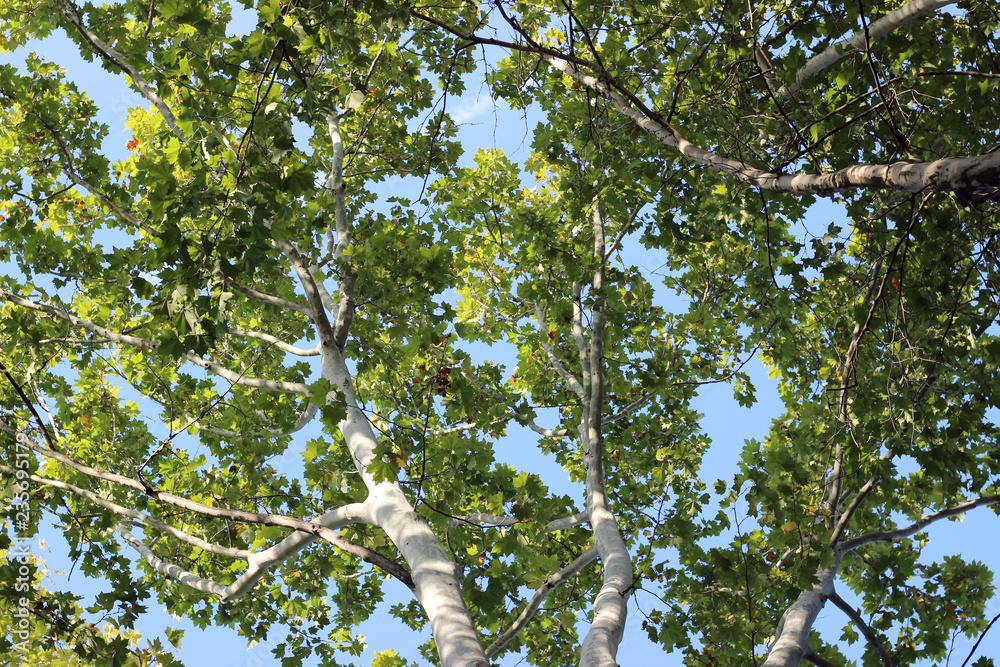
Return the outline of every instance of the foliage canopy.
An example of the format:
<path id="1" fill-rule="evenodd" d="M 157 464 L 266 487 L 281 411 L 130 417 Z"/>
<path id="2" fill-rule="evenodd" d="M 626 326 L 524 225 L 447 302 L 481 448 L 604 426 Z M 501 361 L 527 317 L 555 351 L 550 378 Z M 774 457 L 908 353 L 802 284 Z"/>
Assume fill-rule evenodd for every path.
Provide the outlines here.
<path id="1" fill-rule="evenodd" d="M 276 650 L 289 666 L 310 657 L 331 665 L 363 647 L 351 629 L 377 611 L 387 587 L 408 587 L 413 601 L 387 610 L 401 623 L 432 630 L 424 657 L 447 667 L 478 665 L 521 650 L 532 664 L 614 665 L 631 596 L 646 590 L 658 601 L 641 624 L 652 640 L 692 665 L 845 665 L 845 646 L 861 641 L 860 665 L 905 665 L 944 658 L 953 633 L 977 637 L 987 628 L 992 572 L 958 554 L 935 563 L 920 554 L 933 522 L 1000 502 L 997 487 L 998 257 L 1000 17 L 991 2 L 728 3 L 705 0 L 600 3 L 246 0 L 251 29 L 234 31 L 229 3 L 206 0 L 130 0 L 108 5 L 2 0 L 0 46 L 5 52 L 58 31 L 145 100 L 127 112 L 128 146 L 108 146 L 96 106 L 58 64 L 32 53 L 22 67 L 0 65 L 0 260 L 14 268 L 0 280 L 0 419 L 6 511 L 14 527 L 28 479 L 34 526 L 43 510 L 55 513 L 83 572 L 108 577 L 119 597 L 97 602 L 119 627 L 87 643 L 56 634 L 55 650 L 119 664 L 150 658 L 106 648 L 125 639 L 139 604 L 150 596 L 197 623 L 231 626 L 253 639 L 282 624 L 290 630 Z M 745 406 L 756 400 L 744 363 L 757 355 L 778 378 L 785 411 L 763 441 L 744 444 L 736 477 L 713 483 L 699 473 L 707 442 L 690 402 L 704 383 L 729 382 Z M 451 103 L 467 89 L 483 88 L 534 124 L 525 161 L 486 149 L 466 155 Z M 655 284 L 622 250 L 639 244 L 668 258 Z M 567 473 L 558 490 L 532 470 L 531 439 Z M 810 632 L 826 602 L 846 612 L 842 638 Z M 804 222 L 818 196 L 843 205 L 844 221 Z M 34 644 L 2 650 L 45 652 L 53 636 L 36 632 Z M 506 434 L 520 434 L 514 457 L 495 448 Z M 391 651 L 376 663 L 403 664 Z M 12 585 L 2 604 L 19 604 Z"/>

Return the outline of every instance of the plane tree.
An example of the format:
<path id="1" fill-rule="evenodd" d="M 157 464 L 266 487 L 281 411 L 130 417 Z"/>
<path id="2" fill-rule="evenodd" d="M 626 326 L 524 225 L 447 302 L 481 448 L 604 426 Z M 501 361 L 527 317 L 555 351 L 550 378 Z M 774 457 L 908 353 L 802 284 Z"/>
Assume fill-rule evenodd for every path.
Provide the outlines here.
<path id="1" fill-rule="evenodd" d="M 250 639 L 288 629 L 276 652 L 290 665 L 309 657 L 331 664 L 364 646 L 351 629 L 377 612 L 431 633 L 423 657 L 444 666 L 483 665 L 519 650 L 534 664 L 614 665 L 632 596 L 656 601 L 641 624 L 650 638 L 691 665 L 844 665 L 849 645 L 861 641 L 862 664 L 902 665 L 944 657 L 953 634 L 978 638 L 990 625 L 991 569 L 958 554 L 936 562 L 920 553 L 935 522 L 999 503 L 996 436 L 997 302 L 997 13 L 991 5 L 920 0 L 899 4 L 566 3 L 247 3 L 256 25 L 238 35 L 228 3 L 176 0 L 95 5 L 51 0 L 0 6 L 5 52 L 58 31 L 145 100 L 127 113 L 128 145 L 108 147 L 96 106 L 64 69 L 38 53 L 0 71 L 1 259 L 13 268 L 0 281 L 3 440 L 10 511 L 53 512 L 83 572 L 105 576 L 119 594 L 97 602 L 126 629 L 149 596 L 198 624 L 233 626 Z M 728 383 L 745 406 L 756 400 L 745 363 L 756 355 L 778 379 L 785 411 L 764 439 L 743 444 L 732 480 L 705 479 L 699 468 L 708 443 L 690 402 L 705 383 Z M 526 160 L 464 146 L 449 110 L 465 89 L 483 86 L 534 125 Z M 826 603 L 844 613 L 843 636 L 819 636 L 812 624 Z M 626 260 L 637 245 L 663 253 L 667 263 L 655 278 Z M 806 213 L 819 197 L 834 199 L 845 213 L 820 222 Z M 542 478 L 529 451 L 555 457 L 567 478 Z M 383 608 L 388 587 L 410 592 L 410 602 Z"/>

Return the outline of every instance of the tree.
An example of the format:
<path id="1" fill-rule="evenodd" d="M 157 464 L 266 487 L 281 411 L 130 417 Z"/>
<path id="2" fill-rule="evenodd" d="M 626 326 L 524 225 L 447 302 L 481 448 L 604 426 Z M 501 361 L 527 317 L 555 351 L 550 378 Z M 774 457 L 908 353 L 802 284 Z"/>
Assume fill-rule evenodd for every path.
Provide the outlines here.
<path id="1" fill-rule="evenodd" d="M 46 571 L 45 565 L 32 555 L 29 550 L 16 547 L 0 553 L 0 563 L 5 581 L 14 582 L 13 586 L 4 590 L 2 619 L 3 637 L 0 642 L 4 656 L 16 655 L 35 665 L 51 666 L 80 664 L 80 659 L 99 664 L 118 664 L 130 667 L 144 667 L 151 664 L 179 665 L 157 640 L 146 642 L 145 647 L 139 648 L 139 633 L 111 625 L 100 628 L 83 618 L 83 611 L 68 594 L 48 591 L 42 587 Z"/>
<path id="2" fill-rule="evenodd" d="M 54 62 L 32 55 L 23 69 L 0 68 L 3 123 L 0 249 L 17 270 L 2 280 L 2 422 L 9 459 L 28 447 L 33 510 L 55 512 L 84 572 L 106 575 L 127 598 L 111 603 L 125 628 L 140 601 L 153 594 L 173 612 L 259 638 L 280 622 L 291 630 L 278 649 L 287 665 L 362 648 L 350 629 L 376 611 L 386 586 L 406 586 L 413 601 L 389 610 L 403 623 L 431 629 L 426 657 L 448 667 L 480 664 L 519 649 L 535 664 L 614 665 L 631 595 L 643 589 L 661 600 L 643 623 L 651 638 L 692 665 L 845 665 L 844 646 L 864 637 L 863 664 L 903 665 L 944 658 L 952 634 L 986 632 L 993 574 L 983 563 L 921 558 L 924 535 L 940 520 L 999 503 L 996 406 L 998 280 L 997 13 L 990 3 L 783 3 L 428 3 L 259 1 L 249 34 L 231 36 L 229 4 L 204 0 L 127 1 L 105 6 L 11 0 L 0 5 L 5 51 L 60 30 L 149 103 L 128 112 L 128 153 L 105 145 L 93 104 Z M 706 442 L 690 402 L 703 383 L 730 382 L 742 403 L 755 401 L 745 362 L 758 355 L 778 378 L 786 411 L 763 442 L 747 441 L 735 478 L 710 485 L 698 473 Z M 494 97 L 538 120 L 525 164 L 488 149 L 465 161 L 447 103 L 483 76 Z M 581 490 L 575 497 L 551 492 L 536 473 L 497 461 L 497 438 L 527 428 Z M 639 243 L 668 253 L 662 286 L 622 259 L 622 247 Z M 803 223 L 817 195 L 843 205 L 847 222 Z M 811 632 L 827 601 L 846 614 L 843 639 Z M 417 181 L 413 196 L 384 195 L 391 178 Z M 672 312 L 654 300 L 663 292 L 680 296 Z M 13 485 L 21 468 L 0 466 Z"/>

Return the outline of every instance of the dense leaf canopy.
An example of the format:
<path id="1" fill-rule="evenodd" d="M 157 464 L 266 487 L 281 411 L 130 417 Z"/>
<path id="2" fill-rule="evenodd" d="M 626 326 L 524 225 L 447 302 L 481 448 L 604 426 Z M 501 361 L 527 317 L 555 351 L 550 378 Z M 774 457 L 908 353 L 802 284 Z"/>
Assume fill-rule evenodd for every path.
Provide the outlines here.
<path id="1" fill-rule="evenodd" d="M 93 607 L 113 623 L 99 632 L 64 595 L 55 614 L 38 584 L 19 591 L 17 558 L 0 567 L 5 614 L 32 608 L 30 641 L 9 632 L 0 650 L 32 661 L 75 653 L 96 664 L 172 663 L 160 645 L 137 651 L 130 629 L 144 599 L 198 624 L 234 627 L 251 640 L 279 631 L 282 664 L 343 662 L 364 648 L 353 628 L 377 612 L 431 633 L 423 658 L 446 667 L 481 665 L 514 654 L 540 665 L 614 665 L 632 596 L 643 593 L 647 637 L 688 665 L 844 665 L 907 665 L 944 659 L 956 633 L 975 639 L 988 628 L 993 572 L 957 553 L 937 562 L 921 554 L 936 521 L 1000 503 L 997 426 L 1000 152 L 1000 14 L 991 2 L 734 3 L 705 0 L 605 3 L 244 0 L 247 30 L 236 30 L 229 2 L 208 0 L 129 0 L 100 6 L 64 0 L 0 0 L 0 51 L 11 53 L 31 40 L 61 34 L 143 100 L 126 114 L 127 146 L 110 146 L 96 105 L 61 64 L 31 52 L 20 66 L 0 64 L 0 263 L 0 445 L 9 548 L 53 512 L 84 574 L 106 576 L 115 589 Z M 715 483 L 700 468 L 708 442 L 692 402 L 706 383 L 727 383 L 744 406 L 756 401 L 746 363 L 757 356 L 779 381 L 783 413 L 765 438 L 744 444 L 735 476 Z M 466 89 L 484 89 L 496 104 L 520 112 L 528 150 L 523 160 L 463 141 L 454 103 Z M 821 636 L 812 626 L 825 604 L 844 612 L 843 636 Z M 636 247 L 661 253 L 667 263 L 655 277 L 628 260 Z M 844 214 L 821 222 L 806 212 L 821 197 L 837 202 Z M 559 463 L 566 479 L 544 479 L 533 466 L 545 454 Z M 383 595 L 403 591 L 409 602 L 385 608 Z M 375 663 L 404 664 L 391 650 Z"/>

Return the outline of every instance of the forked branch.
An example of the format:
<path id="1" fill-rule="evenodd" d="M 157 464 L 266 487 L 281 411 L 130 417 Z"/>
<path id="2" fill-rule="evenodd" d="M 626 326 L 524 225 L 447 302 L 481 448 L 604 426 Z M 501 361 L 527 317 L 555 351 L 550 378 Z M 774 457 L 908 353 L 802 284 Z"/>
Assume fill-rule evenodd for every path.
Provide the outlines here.
<path id="1" fill-rule="evenodd" d="M 316 522 L 302 520 L 291 516 L 260 512 L 252 512 L 209 506 L 153 487 L 147 483 L 118 474 L 99 470 L 78 461 L 69 456 L 42 448 L 25 434 L 0 421 L 0 429 L 20 439 L 32 449 L 45 457 L 61 462 L 90 477 L 143 493 L 156 500 L 206 517 L 226 519 L 241 523 L 280 526 L 303 532 L 322 539 L 339 549 L 378 567 L 413 589 L 412 575 L 405 568 L 372 550 L 347 540 L 336 531 Z"/>
<path id="2" fill-rule="evenodd" d="M 146 545 L 139 540 L 126 529 L 123 523 L 119 523 L 114 529 L 124 540 L 128 544 L 139 553 L 148 564 L 159 573 L 176 580 L 185 586 L 212 595 L 220 600 L 225 600 L 225 586 L 214 580 L 196 575 L 175 564 L 167 562 L 159 557 Z"/>

